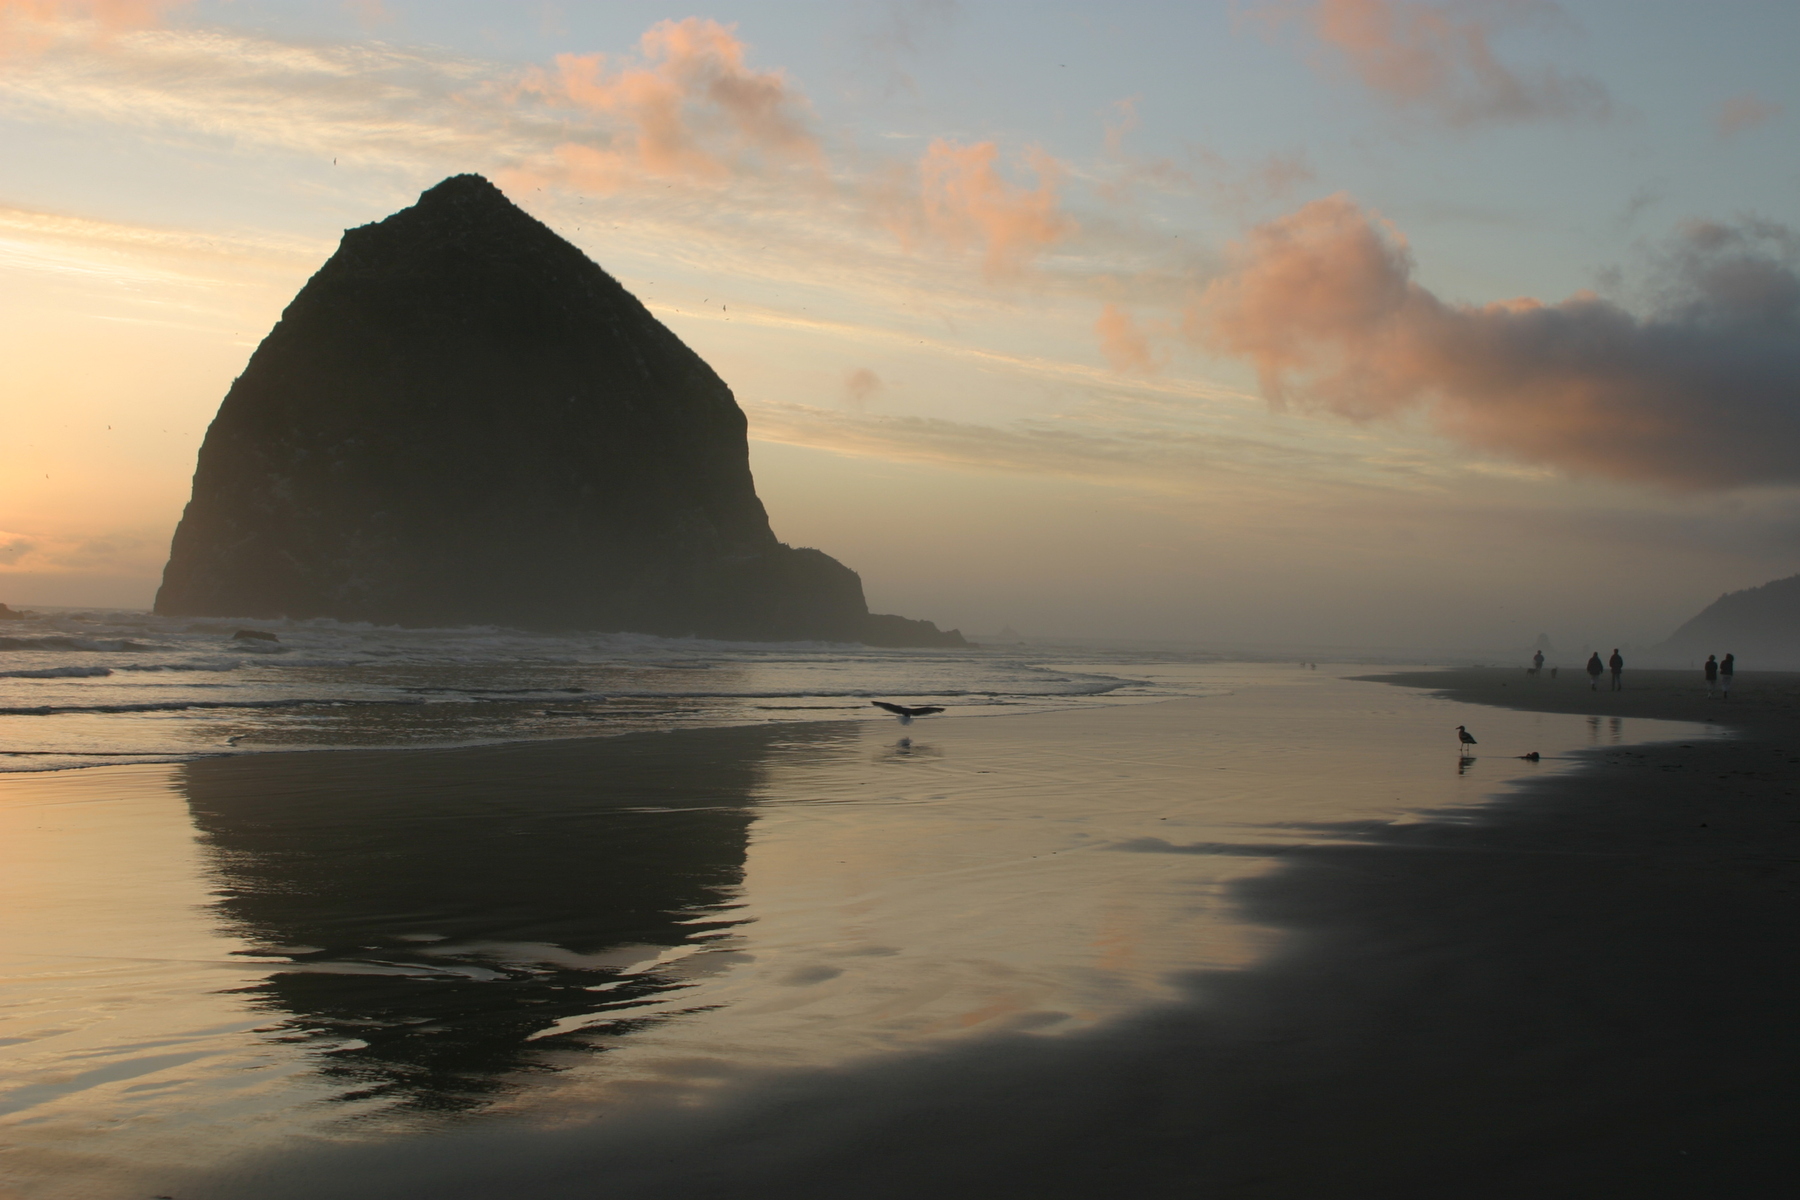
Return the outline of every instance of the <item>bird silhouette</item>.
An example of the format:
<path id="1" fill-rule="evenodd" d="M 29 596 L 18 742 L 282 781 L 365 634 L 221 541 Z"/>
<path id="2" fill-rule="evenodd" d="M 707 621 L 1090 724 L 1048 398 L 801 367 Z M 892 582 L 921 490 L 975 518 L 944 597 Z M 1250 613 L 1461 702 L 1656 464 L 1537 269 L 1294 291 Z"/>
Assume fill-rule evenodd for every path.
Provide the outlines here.
<path id="1" fill-rule="evenodd" d="M 915 717 L 940 713 L 946 710 L 940 706 L 925 706 L 909 707 L 882 701 L 871 701 L 872 705 L 883 709 L 896 715 L 902 725 L 910 725 Z"/>
<path id="2" fill-rule="evenodd" d="M 1463 748 L 1471 747 L 1477 744 L 1477 739 L 1467 731 L 1465 727 L 1458 725 L 1457 729 L 1460 743 Z"/>

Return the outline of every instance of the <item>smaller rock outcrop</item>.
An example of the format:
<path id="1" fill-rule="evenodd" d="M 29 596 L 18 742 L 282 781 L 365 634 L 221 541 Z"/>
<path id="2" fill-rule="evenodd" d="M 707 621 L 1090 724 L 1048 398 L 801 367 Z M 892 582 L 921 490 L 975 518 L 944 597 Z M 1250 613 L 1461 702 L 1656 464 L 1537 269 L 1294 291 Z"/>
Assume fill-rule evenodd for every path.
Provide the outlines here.
<path id="1" fill-rule="evenodd" d="M 8 605 L 0 602 L 0 620 L 23 620 L 35 615 L 28 612 L 23 612 L 11 609 Z"/>

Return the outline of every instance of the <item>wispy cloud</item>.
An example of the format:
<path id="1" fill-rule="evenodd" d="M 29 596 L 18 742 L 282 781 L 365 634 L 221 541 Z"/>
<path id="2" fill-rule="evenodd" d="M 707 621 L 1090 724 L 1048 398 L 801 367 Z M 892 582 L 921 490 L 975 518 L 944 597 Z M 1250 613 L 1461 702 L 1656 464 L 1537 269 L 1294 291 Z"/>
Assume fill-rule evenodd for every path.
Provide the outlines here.
<path id="1" fill-rule="evenodd" d="M 883 91 L 890 94 L 901 91 L 917 93 L 917 85 L 908 68 L 909 63 L 942 42 L 959 16 L 961 5 L 957 0 L 888 0 L 877 8 L 863 30 L 859 39 L 867 75 L 878 80 Z"/>
<path id="2" fill-rule="evenodd" d="M 1667 256 L 1667 279 L 1654 314 L 1642 317 L 1585 292 L 1553 305 L 1525 298 L 1477 306 L 1445 303 L 1412 279 L 1412 253 L 1398 230 L 1339 194 L 1253 229 L 1237 250 L 1233 270 L 1210 284 L 1186 316 L 1186 331 L 1204 347 L 1254 362 L 1267 397 L 1364 421 L 1425 410 L 1441 432 L 1471 447 L 1576 473 L 1690 489 L 1724 489 L 1750 483 L 1800 483 L 1800 238 L 1768 222 L 1689 225 Z"/>
<path id="3" fill-rule="evenodd" d="M 30 535 L 0 531 L 0 568 L 13 567 L 23 559 L 37 550 L 39 546 L 38 539 Z"/>
<path id="4" fill-rule="evenodd" d="M 18 291 L 47 283 L 49 290 L 33 292 L 35 304 L 62 303 L 85 319 L 155 323 L 214 332 L 241 330 L 245 303 L 261 309 L 274 304 L 330 252 L 329 242 L 224 232 L 206 234 L 0 206 L 0 270 L 8 274 L 8 286 Z"/>
<path id="5" fill-rule="evenodd" d="M 1441 490 L 1458 480 L 1542 477 L 1504 462 L 1444 460 L 1429 437 L 1398 429 L 1321 430 L 1318 422 L 1273 413 L 1253 396 L 1198 390 L 1185 380 L 1091 369 L 1079 374 L 1062 365 L 991 356 L 988 369 L 1077 386 L 1084 399 L 1056 414 L 1000 420 L 960 419 L 820 406 L 753 398 L 744 402 L 753 439 L 807 446 L 843 454 L 1103 483 L 1143 495 L 1199 495 L 1217 488 L 1223 478 L 1279 480 L 1275 490 L 1345 488 L 1394 494 Z"/>
<path id="6" fill-rule="evenodd" d="M 1271 154 L 1249 163 L 1235 162 L 1204 145 L 1190 145 L 1187 150 L 1197 165 L 1197 173 L 1205 186 L 1229 210 L 1243 212 L 1289 198 L 1295 190 L 1318 178 L 1303 151 Z"/>
<path id="7" fill-rule="evenodd" d="M 395 14 L 387 8 L 383 0 L 343 0 L 344 7 L 354 15 L 359 23 L 366 29 L 375 29 L 393 25 L 397 20 Z"/>
<path id="8" fill-rule="evenodd" d="M 102 574 L 146 575 L 159 567 L 166 547 L 166 538 L 137 531 L 117 532 L 100 535 L 53 535 L 0 532 L 0 575 L 35 575 Z"/>
<path id="9" fill-rule="evenodd" d="M 699 225 L 749 227 L 767 221 L 819 243 L 885 240 L 890 269 L 904 272 L 894 248 L 970 263 L 990 282 L 1017 283 L 1079 228 L 1058 195 L 1067 168 L 1042 150 L 1026 148 L 1016 158 L 1031 184 L 1019 182 L 998 142 L 935 141 L 916 159 L 869 159 L 848 151 L 835 157 L 815 125 L 807 95 L 784 71 L 752 65 L 749 48 L 729 26 L 692 17 L 656 25 L 629 55 L 561 55 L 546 67 L 526 68 L 382 42 L 285 42 L 214 27 L 126 28 L 101 47 L 90 38 L 62 37 L 0 75 L 0 110 L 25 119 L 128 128 L 168 142 L 218 145 L 341 161 L 413 181 L 451 170 L 480 170 L 526 194 L 541 186 L 629 199 L 655 198 L 665 224 L 676 212 Z"/>
<path id="10" fill-rule="evenodd" d="M 1207 197 L 1233 212 L 1243 213 L 1265 203 L 1286 198 L 1298 186 L 1316 177 L 1303 152 L 1274 153 L 1249 163 L 1236 161 L 1202 144 L 1190 143 L 1185 147 L 1188 163 L 1185 167 L 1168 156 L 1144 157 L 1129 150 L 1128 139 L 1141 125 L 1138 96 L 1114 102 L 1111 118 L 1103 125 L 1106 168 L 1094 181 L 1095 194 L 1112 203 L 1129 203 L 1139 191 Z"/>
<path id="11" fill-rule="evenodd" d="M 1341 62 L 1376 97 L 1397 108 L 1427 113 L 1453 126 L 1466 127 L 1476 123 L 1605 117 L 1611 109 L 1605 87 L 1589 77 L 1561 72 L 1552 67 L 1524 70 L 1504 64 L 1493 48 L 1492 37 L 1498 29 L 1555 12 L 1555 5 L 1517 0 L 1483 4 L 1431 2 L 1424 0 L 1272 0 L 1249 7 L 1245 16 L 1272 33 L 1291 23 L 1297 25 L 1325 51 L 1324 62 Z"/>
<path id="12" fill-rule="evenodd" d="M 237 232 L 197 232 L 189 230 L 106 221 L 69 214 L 0 206 L 0 238 L 38 245 L 55 244 L 92 253 L 109 252 L 138 256 L 152 255 L 191 260 L 202 257 L 242 264 L 246 259 L 291 265 L 314 261 L 321 250 L 328 250 L 326 243 Z"/>
<path id="13" fill-rule="evenodd" d="M 925 354 L 994 373 L 1089 393 L 1116 393 L 1123 387 L 1140 403 L 1163 402 L 1221 409 L 1242 409 L 1260 404 L 1256 397 L 1238 388 L 1197 377 L 1144 377 L 1123 381 L 1110 369 L 1069 358 L 1057 358 L 1011 353 L 950 339 L 925 337 L 916 329 L 861 325 L 754 306 L 731 310 L 732 320 L 792 331 L 807 331 L 825 335 L 837 344 L 882 346 Z M 676 311 L 653 300 L 646 304 L 653 313 L 672 315 Z M 719 313 L 681 313 L 690 319 L 721 320 Z"/>
<path id="14" fill-rule="evenodd" d="M 1234 390 L 1173 370 L 1169 314 L 1189 287 L 1201 293 L 1183 326 L 1194 344 L 1256 365 L 1266 395 L 1367 420 L 1421 410 L 1468 446 L 1540 466 L 1690 487 L 1798 477 L 1786 410 L 1771 398 L 1792 380 L 1793 312 L 1780 309 L 1780 288 L 1793 281 L 1792 256 L 1765 226 L 1697 226 L 1685 236 L 1673 294 L 1648 318 L 1591 296 L 1468 307 L 1444 303 L 1416 283 L 1404 239 L 1343 197 L 1310 205 L 1250 233 L 1232 270 L 1208 286 L 1201 270 L 1172 265 L 1168 233 L 1084 228 L 1063 204 L 1070 167 L 1041 150 L 1007 154 L 997 142 L 933 141 L 917 160 L 873 160 L 833 149 L 795 79 L 759 64 L 732 28 L 698 18 L 657 24 L 627 56 L 569 55 L 535 70 L 376 43 L 288 43 L 205 28 L 122 27 L 103 53 L 61 42 L 0 75 L 0 107 L 73 121 L 109 122 L 189 138 L 414 168 L 421 175 L 468 167 L 567 185 L 531 203 L 571 215 L 583 196 L 606 192 L 609 235 L 688 270 L 835 292 L 836 323 L 770 302 L 734 303 L 729 318 L 937 357 L 1086 394 L 1130 384 L 1134 404 L 1186 398 L 1235 404 Z M 1291 8 L 1335 44 L 1354 45 L 1409 104 L 1464 104 L 1463 114 L 1524 116 L 1538 102 L 1496 100 L 1531 81 L 1492 58 L 1483 22 L 1443 5 L 1396 0 L 1334 0 Z M 931 327 L 992 312 L 990 285 L 1024 280 L 1055 298 L 1080 353 L 1016 354 L 931 335 Z M 0 236 L 28 249 L 56 243 L 116 253 L 185 254 L 196 264 L 244 250 L 233 242 L 215 255 L 202 238 L 0 212 Z M 1234 169 L 1239 190 L 1260 204 L 1311 176 L 1300 159 Z M 1202 155 L 1167 179 L 1203 189 L 1229 165 Z M 1112 163 L 1133 165 L 1125 146 L 1137 109 L 1125 102 L 1108 137 Z M 841 396 L 850 407 L 867 404 L 879 388 L 847 375 Z M 254 252 L 291 265 L 320 251 L 268 245 Z M 1143 271 L 1119 272 L 1127 242 L 1142 252 Z M 1078 267 L 1060 253 L 1073 245 L 1089 258 Z M 943 272 L 946 254 L 975 270 Z"/>
<path id="15" fill-rule="evenodd" d="M 159 22 L 167 12 L 188 6 L 193 0 L 0 0 L 0 57 L 9 52 L 34 52 L 67 40 L 102 40 L 123 31 L 148 27 Z"/>
<path id="16" fill-rule="evenodd" d="M 1128 97 L 1114 103 L 1112 117 L 1104 126 L 1104 153 L 1111 172 L 1096 181 L 1095 190 L 1102 198 L 1115 203 L 1128 203 L 1139 190 L 1179 194 L 1191 193 L 1197 188 L 1197 181 L 1191 173 L 1166 156 L 1147 158 L 1131 152 L 1127 147 L 1127 138 L 1140 126 L 1139 97 Z"/>
<path id="17" fill-rule="evenodd" d="M 1781 115 L 1784 110 L 1782 106 L 1765 100 L 1755 94 L 1744 94 L 1724 101 L 1714 111 L 1714 124 L 1719 136 L 1727 139 L 1762 125 Z"/>
<path id="18" fill-rule="evenodd" d="M 467 104 L 458 97 L 492 80 L 493 64 L 377 43 L 288 43 L 212 28 L 122 31 L 103 48 L 78 40 L 57 42 L 0 74 L 0 108 L 38 121 L 105 124 L 172 141 L 280 151 L 380 165 L 385 169 L 432 169 L 451 162 L 491 164 L 549 140 L 497 104 Z"/>
<path id="19" fill-rule="evenodd" d="M 1190 495 L 1218 486 L 1223 476 L 1238 480 L 1284 476 L 1324 486 L 1331 480 L 1373 482 L 1388 469 L 1390 485 L 1403 482 L 1388 464 L 1375 465 L 1361 455 L 1273 437 L 1257 437 L 1225 429 L 1161 423 L 1139 425 L 1076 417 L 995 425 L 898 414 L 870 414 L 783 403 L 746 404 L 754 439 L 828 450 L 853 456 L 1079 480 L 1112 485 L 1145 494 Z"/>

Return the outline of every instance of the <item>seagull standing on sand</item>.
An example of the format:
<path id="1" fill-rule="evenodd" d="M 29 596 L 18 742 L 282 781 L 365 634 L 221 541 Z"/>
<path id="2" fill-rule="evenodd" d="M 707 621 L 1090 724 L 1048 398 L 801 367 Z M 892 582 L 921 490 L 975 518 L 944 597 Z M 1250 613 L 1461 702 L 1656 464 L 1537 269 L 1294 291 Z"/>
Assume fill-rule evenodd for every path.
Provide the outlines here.
<path id="1" fill-rule="evenodd" d="M 871 701 L 872 705 L 883 709 L 896 715 L 902 725 L 910 725 L 914 717 L 936 714 L 946 710 L 940 706 L 925 706 L 909 707 L 882 701 Z"/>
<path id="2" fill-rule="evenodd" d="M 1477 739 L 1468 732 L 1465 727 L 1459 725 L 1457 728 L 1460 745 L 1464 750 L 1477 744 Z"/>

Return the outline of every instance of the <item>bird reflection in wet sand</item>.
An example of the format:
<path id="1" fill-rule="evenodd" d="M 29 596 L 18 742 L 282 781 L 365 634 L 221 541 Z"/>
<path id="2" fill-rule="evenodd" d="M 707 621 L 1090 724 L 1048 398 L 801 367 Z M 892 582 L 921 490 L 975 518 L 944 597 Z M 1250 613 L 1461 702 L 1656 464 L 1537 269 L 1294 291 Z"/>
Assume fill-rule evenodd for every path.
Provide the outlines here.
<path id="1" fill-rule="evenodd" d="M 726 949 L 731 939 L 733 899 L 741 882 L 753 794 L 775 738 L 790 755 L 832 732 L 761 728 L 718 732 L 703 762 L 684 754 L 678 739 L 658 734 L 409 754 L 393 752 L 288 755 L 194 761 L 183 768 L 183 786 L 216 882 L 216 919 L 251 947 L 245 955 L 285 960 L 243 994 L 277 1018 L 261 1031 L 273 1041 L 317 1047 L 321 1073 L 342 1083 L 339 1100 L 375 1100 L 415 1110 L 469 1110 L 593 1046 L 596 1033 L 612 1036 L 666 1016 L 683 979 L 656 967 L 668 950 Z"/>
<path id="2" fill-rule="evenodd" d="M 915 743 L 911 737 L 903 737 L 886 748 L 879 758 L 889 760 L 920 758 L 942 758 L 942 751 L 932 744 Z"/>

